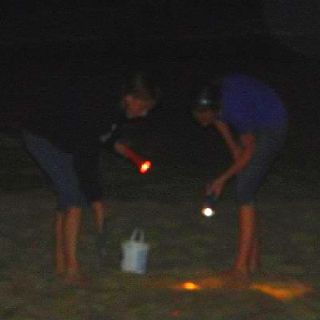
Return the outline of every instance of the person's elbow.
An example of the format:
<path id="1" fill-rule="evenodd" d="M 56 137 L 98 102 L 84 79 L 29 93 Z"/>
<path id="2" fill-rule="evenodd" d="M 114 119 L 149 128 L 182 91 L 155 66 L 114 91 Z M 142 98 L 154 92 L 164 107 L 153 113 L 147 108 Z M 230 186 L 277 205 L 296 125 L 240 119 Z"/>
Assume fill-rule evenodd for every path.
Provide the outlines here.
<path id="1" fill-rule="evenodd" d="M 126 144 L 125 143 L 116 141 L 117 142 L 115 142 L 113 147 L 115 152 L 123 156 L 125 156 L 127 148 Z"/>

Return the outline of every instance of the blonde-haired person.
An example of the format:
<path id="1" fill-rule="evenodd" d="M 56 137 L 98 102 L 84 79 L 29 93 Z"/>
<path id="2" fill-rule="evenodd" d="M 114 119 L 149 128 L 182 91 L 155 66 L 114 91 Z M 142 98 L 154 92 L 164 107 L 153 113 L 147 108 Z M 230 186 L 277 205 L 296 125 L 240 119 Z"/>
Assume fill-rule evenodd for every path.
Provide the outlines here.
<path id="1" fill-rule="evenodd" d="M 104 231 L 106 227 L 108 213 L 107 206 L 100 180 L 99 166 L 101 147 L 106 144 L 113 144 L 116 152 L 126 156 L 125 143 L 117 141 L 117 134 L 126 120 L 141 117 L 146 117 L 156 104 L 158 97 L 158 87 L 142 73 L 137 73 L 127 81 L 126 88 L 120 95 L 120 107 L 116 111 L 108 107 L 108 103 L 101 107 L 93 106 L 87 101 L 81 97 L 81 92 L 74 90 L 64 90 L 60 104 L 32 114 L 25 125 L 23 133 L 26 148 L 42 170 L 49 176 L 57 196 L 57 206 L 54 231 L 55 237 L 54 264 L 55 272 L 63 281 L 66 285 L 77 286 L 87 285 L 87 278 L 83 273 L 77 255 L 77 246 L 81 220 L 81 214 L 83 207 L 88 205 L 91 207 L 97 234 L 97 244 L 101 254 L 105 254 Z"/>

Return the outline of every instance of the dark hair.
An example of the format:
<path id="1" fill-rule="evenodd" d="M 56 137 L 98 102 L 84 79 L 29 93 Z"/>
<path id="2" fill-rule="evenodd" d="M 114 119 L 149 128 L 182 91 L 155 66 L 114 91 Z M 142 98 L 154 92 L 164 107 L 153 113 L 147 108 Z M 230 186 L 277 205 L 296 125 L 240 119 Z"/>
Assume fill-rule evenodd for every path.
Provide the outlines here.
<path id="1" fill-rule="evenodd" d="M 160 96 L 160 89 L 151 77 L 147 74 L 143 72 L 139 72 L 132 75 L 128 77 L 123 86 L 122 91 L 122 96 L 131 95 L 137 98 L 145 100 L 152 100 L 157 101 Z"/>
<path id="2" fill-rule="evenodd" d="M 202 88 L 199 93 L 194 104 L 194 109 L 195 111 L 199 111 L 207 109 L 217 110 L 220 109 L 221 103 L 221 82 L 212 82 Z"/>

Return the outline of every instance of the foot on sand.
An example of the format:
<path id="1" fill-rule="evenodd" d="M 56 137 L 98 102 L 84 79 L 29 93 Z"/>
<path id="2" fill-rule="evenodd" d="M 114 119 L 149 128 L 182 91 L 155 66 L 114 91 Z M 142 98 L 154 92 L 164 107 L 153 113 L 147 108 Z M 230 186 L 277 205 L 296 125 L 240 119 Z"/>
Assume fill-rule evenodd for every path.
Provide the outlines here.
<path id="1" fill-rule="evenodd" d="M 87 288 L 90 284 L 90 279 L 85 275 L 79 272 L 75 273 L 69 274 L 65 274 L 64 278 L 63 279 L 63 285 L 67 287 L 74 288 Z"/>

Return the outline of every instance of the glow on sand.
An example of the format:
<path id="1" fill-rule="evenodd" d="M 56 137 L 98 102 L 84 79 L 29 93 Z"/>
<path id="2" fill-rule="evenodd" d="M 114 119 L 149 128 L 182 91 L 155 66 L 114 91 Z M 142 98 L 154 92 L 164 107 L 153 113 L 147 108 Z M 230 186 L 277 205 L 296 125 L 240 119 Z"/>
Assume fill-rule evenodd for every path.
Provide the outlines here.
<path id="1" fill-rule="evenodd" d="M 284 282 L 269 282 L 261 282 L 253 283 L 246 288 L 238 288 L 236 289 L 258 291 L 262 293 L 272 297 L 278 300 L 287 301 L 299 298 L 313 291 L 312 287 L 306 284 L 300 282 L 294 281 Z M 179 283 L 171 287 L 172 289 L 186 291 L 205 290 L 231 288 L 224 286 L 223 280 L 217 277 L 209 277 L 211 278 L 200 279 L 196 282 L 190 281 Z"/>
<path id="2" fill-rule="evenodd" d="M 198 290 L 200 290 L 200 286 L 196 284 L 193 282 L 184 282 L 182 285 L 183 289 L 191 291 Z"/>
<path id="3" fill-rule="evenodd" d="M 271 283 L 257 283 L 251 285 L 250 289 L 256 290 L 279 300 L 286 301 L 292 300 L 303 296 L 313 291 L 311 287 L 302 283 L 293 283 L 289 284 L 288 282 L 287 286 L 285 283 L 281 284 Z"/>

